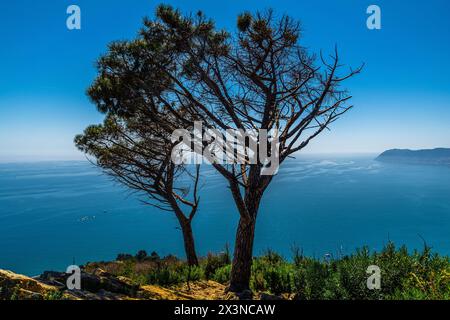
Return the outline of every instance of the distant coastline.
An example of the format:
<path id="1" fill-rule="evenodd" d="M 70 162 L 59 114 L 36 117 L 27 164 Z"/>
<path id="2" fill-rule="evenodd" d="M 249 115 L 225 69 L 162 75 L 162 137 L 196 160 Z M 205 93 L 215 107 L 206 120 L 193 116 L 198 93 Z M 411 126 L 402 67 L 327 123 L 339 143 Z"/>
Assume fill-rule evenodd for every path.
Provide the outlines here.
<path id="1" fill-rule="evenodd" d="M 436 148 L 434 149 L 411 150 L 409 149 L 392 149 L 385 151 L 378 156 L 375 160 L 383 162 L 400 163 L 416 164 L 437 165 L 450 165 L 450 148 Z"/>

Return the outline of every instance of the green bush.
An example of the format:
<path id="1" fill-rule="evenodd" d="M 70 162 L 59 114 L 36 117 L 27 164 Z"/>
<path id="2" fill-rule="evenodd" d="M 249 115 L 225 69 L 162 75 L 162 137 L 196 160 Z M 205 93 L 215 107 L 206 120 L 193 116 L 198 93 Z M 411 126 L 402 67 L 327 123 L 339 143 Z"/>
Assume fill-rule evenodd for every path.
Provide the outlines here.
<path id="1" fill-rule="evenodd" d="M 169 286 L 189 281 L 197 281 L 205 278 L 204 271 L 201 267 L 189 266 L 185 264 L 177 264 L 179 265 L 170 266 L 157 270 L 147 275 L 147 284 L 157 284 L 163 286 Z"/>
<path id="2" fill-rule="evenodd" d="M 257 292 L 266 292 L 278 295 L 286 293 L 294 295 L 296 299 L 337 299 L 354 300 L 377 299 L 450 299 L 450 261 L 448 257 L 432 253 L 429 247 L 425 246 L 423 250 L 409 253 L 406 247 L 397 248 L 390 242 L 379 252 L 372 252 L 366 246 L 352 254 L 335 259 L 328 258 L 322 260 L 305 256 L 299 249 L 294 249 L 292 261 L 288 261 L 276 252 L 269 250 L 262 256 L 253 258 L 250 288 Z M 104 265 L 100 263 L 95 267 L 102 267 L 114 274 L 128 277 L 138 284 L 156 284 L 164 286 L 170 286 L 188 281 L 210 279 L 223 284 L 229 283 L 231 268 L 230 256 L 227 247 L 225 251 L 216 255 L 211 253 L 205 258 L 200 260 L 200 266 L 189 268 L 186 262 L 171 256 L 161 258 L 155 253 L 147 256 L 142 253 L 135 256 L 121 255 L 119 261 Z M 365 272 L 370 265 L 377 265 L 381 271 L 381 290 L 369 290 L 366 285 L 369 275 Z"/>
<path id="3" fill-rule="evenodd" d="M 143 261 L 146 257 L 147 259 L 147 252 L 144 250 L 140 250 L 140 252 L 139 250 L 135 256 L 136 260 L 139 261 Z"/>
<path id="4" fill-rule="evenodd" d="M 61 300 L 63 298 L 63 294 L 62 292 L 57 290 L 53 290 L 44 295 L 44 300 Z"/>
<path id="5" fill-rule="evenodd" d="M 448 257 L 441 257 L 435 254 L 432 255 L 429 248 L 425 247 L 423 251 L 409 254 L 405 246 L 397 249 L 393 243 L 388 243 L 379 253 L 371 252 L 366 247 L 356 251 L 356 253 L 328 263 L 315 261 L 305 258 L 296 262 L 297 273 L 295 280 L 295 289 L 296 297 L 300 299 L 355 299 L 359 300 L 372 299 L 447 299 L 450 295 L 450 265 Z M 370 265 L 377 265 L 381 271 L 381 290 L 369 290 L 366 283 L 369 275 L 365 272 Z"/>
<path id="6" fill-rule="evenodd" d="M 304 258 L 301 263 L 297 265 L 295 269 L 294 282 L 294 291 L 297 299 L 321 299 L 326 298 L 324 294 L 328 284 L 330 274 L 328 265 L 312 259 Z"/>
<path id="7" fill-rule="evenodd" d="M 204 267 L 204 271 L 206 279 L 211 279 L 215 273 L 217 269 L 221 268 L 229 264 L 230 264 L 229 254 L 223 254 L 215 255 L 209 252 L 203 265 Z"/>
<path id="8" fill-rule="evenodd" d="M 289 263 L 281 256 L 273 251 L 269 250 L 263 257 L 254 258 L 252 268 L 252 274 L 250 283 L 253 290 L 258 291 L 267 291 L 277 295 L 282 293 L 291 292 L 293 285 L 295 271 L 293 265 Z"/>
<path id="9" fill-rule="evenodd" d="M 224 284 L 228 283 L 230 279 L 231 267 L 231 265 L 229 264 L 215 270 L 215 272 L 211 279 L 217 282 Z"/>

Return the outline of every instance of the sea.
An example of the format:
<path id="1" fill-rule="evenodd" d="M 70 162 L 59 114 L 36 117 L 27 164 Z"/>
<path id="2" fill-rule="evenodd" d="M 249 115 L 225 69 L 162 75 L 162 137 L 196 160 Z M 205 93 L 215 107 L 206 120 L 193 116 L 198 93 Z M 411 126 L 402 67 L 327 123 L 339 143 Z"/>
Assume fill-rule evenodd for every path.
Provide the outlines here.
<path id="1" fill-rule="evenodd" d="M 345 256 L 364 246 L 372 250 L 379 250 L 390 241 L 399 246 L 404 245 L 410 250 L 422 250 L 426 243 L 433 251 L 450 256 L 450 167 L 384 163 L 374 160 L 375 155 L 308 155 L 290 159 L 283 165 L 264 195 L 257 222 L 254 255 L 260 255 L 271 249 L 290 259 L 294 250 L 299 248 L 304 254 L 318 258 Z M 184 257 L 181 233 L 174 215 L 147 204 L 144 196 L 125 188 L 87 161 L 0 163 L 0 268 L 32 276 L 47 270 L 65 270 L 69 265 L 112 260 L 120 253 L 135 254 L 138 250 L 155 251 L 161 256 L 172 254 Z M 224 178 L 213 171 L 211 166 L 203 165 L 201 172 L 200 207 L 193 224 L 196 247 L 199 255 L 222 252 L 227 245 L 233 249 L 238 214 Z"/>

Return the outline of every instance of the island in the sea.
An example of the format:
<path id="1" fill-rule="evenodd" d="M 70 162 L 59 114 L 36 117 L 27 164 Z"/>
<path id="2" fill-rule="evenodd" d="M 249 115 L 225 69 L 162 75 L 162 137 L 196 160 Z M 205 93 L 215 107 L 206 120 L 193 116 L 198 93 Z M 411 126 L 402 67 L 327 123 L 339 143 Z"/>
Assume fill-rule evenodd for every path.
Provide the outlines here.
<path id="1" fill-rule="evenodd" d="M 375 160 L 379 161 L 397 163 L 421 164 L 442 165 L 450 165 L 450 148 L 436 148 L 434 149 L 413 150 L 405 149 L 393 149 L 385 151 L 379 155 Z"/>

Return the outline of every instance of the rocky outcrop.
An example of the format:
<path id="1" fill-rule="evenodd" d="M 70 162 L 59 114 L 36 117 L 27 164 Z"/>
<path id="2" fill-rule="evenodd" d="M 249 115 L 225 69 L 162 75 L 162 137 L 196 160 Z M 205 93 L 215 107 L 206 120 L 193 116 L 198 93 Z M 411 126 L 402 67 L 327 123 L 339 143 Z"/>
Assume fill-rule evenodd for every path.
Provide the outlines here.
<path id="1" fill-rule="evenodd" d="M 0 299 L 7 300 L 15 299 L 26 300 L 62 299 L 77 300 L 119 300 L 134 299 L 138 296 L 139 286 L 132 284 L 130 280 L 122 277 L 116 277 L 98 268 L 94 273 L 81 272 L 81 290 L 69 290 L 66 286 L 66 281 L 69 275 L 61 272 L 46 271 L 42 275 L 33 278 L 22 275 L 16 274 L 10 271 L 0 270 Z"/>
<path id="2" fill-rule="evenodd" d="M 58 287 L 46 284 L 32 278 L 14 273 L 10 271 L 0 270 L 0 299 L 8 299 L 35 300 L 50 299 L 53 297 L 58 297 L 60 291 Z"/>
<path id="3" fill-rule="evenodd" d="M 117 277 L 101 269 L 96 269 L 91 273 L 81 272 L 81 288 L 85 291 L 93 293 L 103 293 L 102 296 L 108 296 L 107 292 L 109 292 L 123 296 L 129 296 L 131 297 L 136 296 L 139 286 L 133 284 L 129 279 L 122 277 Z M 61 289 L 66 289 L 66 282 L 69 275 L 67 273 L 47 271 L 35 279 L 47 284 L 55 286 Z"/>
<path id="4" fill-rule="evenodd" d="M 133 284 L 131 280 L 125 277 L 117 277 L 99 268 L 89 273 L 83 271 L 81 274 L 81 290 L 68 290 L 66 286 L 66 281 L 69 275 L 62 272 L 46 271 L 42 275 L 33 278 L 22 275 L 16 274 L 10 271 L 0 270 L 0 299 L 7 300 L 15 299 L 26 300 L 62 299 L 71 300 L 128 300 L 132 299 L 143 300 L 199 300 L 222 299 L 234 299 L 225 295 L 225 286 L 213 281 L 197 281 L 168 288 L 154 285 L 148 285 L 140 286 Z"/>
<path id="5" fill-rule="evenodd" d="M 249 299 L 274 300 L 283 299 L 283 297 L 261 293 L 253 296 L 251 291 L 245 292 L 239 294 L 227 292 L 225 285 L 209 280 L 196 281 L 180 284 L 169 288 L 153 285 L 138 286 L 126 277 L 115 276 L 98 268 L 89 272 L 81 272 L 81 290 L 69 290 L 66 286 L 66 281 L 69 275 L 62 272 L 46 271 L 42 275 L 33 278 L 0 269 L 0 300 L 9 300 L 13 299 L 26 300 L 54 300 L 58 299 L 69 300 L 230 300 Z"/>

